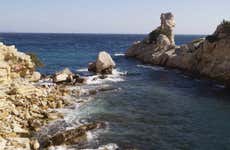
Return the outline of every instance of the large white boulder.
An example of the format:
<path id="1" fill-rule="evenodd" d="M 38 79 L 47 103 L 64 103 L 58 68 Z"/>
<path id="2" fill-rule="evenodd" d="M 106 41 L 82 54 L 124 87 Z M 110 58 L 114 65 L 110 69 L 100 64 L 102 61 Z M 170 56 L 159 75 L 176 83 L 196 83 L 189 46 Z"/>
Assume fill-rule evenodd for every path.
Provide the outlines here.
<path id="1" fill-rule="evenodd" d="M 89 71 L 92 71 L 97 73 L 106 74 L 112 74 L 112 69 L 116 67 L 116 65 L 114 61 L 110 55 L 110 54 L 104 51 L 101 51 L 98 56 L 96 62 L 92 63 L 89 64 Z"/>

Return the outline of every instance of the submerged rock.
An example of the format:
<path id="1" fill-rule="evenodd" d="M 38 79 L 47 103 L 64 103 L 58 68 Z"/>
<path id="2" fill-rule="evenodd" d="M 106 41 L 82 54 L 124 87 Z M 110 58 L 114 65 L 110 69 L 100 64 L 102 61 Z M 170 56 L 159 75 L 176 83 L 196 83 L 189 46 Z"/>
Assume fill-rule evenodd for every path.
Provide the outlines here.
<path id="1" fill-rule="evenodd" d="M 55 125 L 54 123 L 53 127 L 49 127 L 50 131 L 43 133 L 41 131 L 40 135 L 38 135 L 39 142 L 40 142 L 43 148 L 45 148 L 51 146 L 56 146 L 64 144 L 73 144 L 79 142 L 80 139 L 81 141 L 81 137 L 86 135 L 86 132 L 92 130 L 102 128 L 106 125 L 105 124 L 101 122 L 92 123 L 86 124 L 76 127 L 72 127 L 68 125 L 65 121 L 63 121 Z"/>
<path id="2" fill-rule="evenodd" d="M 103 51 L 101 52 L 100 52 L 97 58 L 96 62 L 90 63 L 88 67 L 88 70 L 94 72 L 102 74 L 112 74 L 112 71 L 114 67 L 115 69 L 116 65 L 112 58 L 107 52 Z"/>

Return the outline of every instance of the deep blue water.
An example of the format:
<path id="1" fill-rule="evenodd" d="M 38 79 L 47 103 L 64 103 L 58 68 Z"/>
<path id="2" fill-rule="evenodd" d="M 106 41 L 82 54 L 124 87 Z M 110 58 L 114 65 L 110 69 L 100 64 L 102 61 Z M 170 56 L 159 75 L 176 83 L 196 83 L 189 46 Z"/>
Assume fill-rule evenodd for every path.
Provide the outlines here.
<path id="1" fill-rule="evenodd" d="M 123 149 L 137 149 L 150 150 L 155 149 L 172 150 L 176 149 L 181 150 L 226 150 L 230 149 L 230 118 L 230 95 L 229 91 L 216 83 L 205 79 L 198 79 L 190 77 L 177 70 L 155 67 L 143 67 L 139 61 L 130 58 L 128 59 L 122 56 L 115 56 L 114 53 L 122 53 L 135 41 L 143 39 L 145 35 L 107 35 L 85 34 L 0 34 L 0 41 L 9 45 L 13 44 L 22 51 L 28 52 L 29 51 L 37 53 L 46 66 L 39 69 L 42 73 L 49 74 L 68 66 L 73 71 L 82 68 L 86 68 L 88 63 L 96 59 L 98 52 L 102 50 L 108 51 L 113 57 L 120 71 L 126 71 L 129 73 L 124 77 L 125 81 L 112 84 L 122 90 L 116 91 L 106 92 L 98 94 L 94 100 L 83 107 L 81 111 L 86 112 L 82 117 L 90 118 L 94 120 L 105 121 L 109 123 L 109 130 L 101 134 L 98 138 L 98 145 L 110 143 L 117 143 Z M 202 36 L 196 35 L 176 35 L 176 44 L 182 44 Z"/>

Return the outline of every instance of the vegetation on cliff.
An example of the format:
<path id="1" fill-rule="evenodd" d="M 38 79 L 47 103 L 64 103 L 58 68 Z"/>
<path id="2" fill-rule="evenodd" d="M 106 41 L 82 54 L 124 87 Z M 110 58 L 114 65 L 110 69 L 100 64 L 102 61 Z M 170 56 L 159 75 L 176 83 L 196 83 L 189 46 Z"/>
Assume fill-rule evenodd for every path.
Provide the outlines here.
<path id="1" fill-rule="evenodd" d="M 150 32 L 148 37 L 149 37 L 148 41 L 149 39 L 149 43 L 151 43 L 156 42 L 156 41 L 160 34 L 166 35 L 169 39 L 170 37 L 170 32 L 167 30 L 165 30 L 159 27 L 160 28 L 156 28 L 158 29 L 151 31 L 153 32 Z"/>
<path id="2" fill-rule="evenodd" d="M 226 34 L 230 34 L 230 21 L 224 20 L 223 20 L 221 24 L 223 26 L 223 30 Z"/>
<path id="3" fill-rule="evenodd" d="M 27 52 L 29 53 L 25 53 L 30 56 L 31 60 L 35 65 L 36 69 L 38 67 L 44 67 L 44 64 L 35 53 L 31 52 Z"/>
<path id="4" fill-rule="evenodd" d="M 221 38 L 223 37 L 219 37 L 219 35 L 224 36 L 229 36 L 230 34 L 230 21 L 223 20 L 219 26 L 217 28 L 216 32 L 212 35 L 207 36 L 206 39 L 208 41 L 211 43 L 216 42 Z"/>

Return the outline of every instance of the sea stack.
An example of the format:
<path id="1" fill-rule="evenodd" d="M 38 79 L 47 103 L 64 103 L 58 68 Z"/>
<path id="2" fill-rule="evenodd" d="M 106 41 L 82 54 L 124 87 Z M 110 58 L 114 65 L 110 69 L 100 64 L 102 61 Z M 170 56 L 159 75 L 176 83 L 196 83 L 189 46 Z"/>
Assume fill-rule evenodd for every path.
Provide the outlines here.
<path id="1" fill-rule="evenodd" d="M 135 42 L 126 52 L 126 56 L 130 57 L 134 57 L 140 60 L 145 63 L 148 63 L 154 65 L 166 66 L 167 67 L 176 68 L 201 75 L 220 81 L 224 83 L 228 86 L 230 85 L 230 47 L 230 22 L 224 21 L 218 26 L 215 32 L 211 35 L 204 38 L 198 39 L 186 44 L 178 46 L 175 46 L 173 30 L 175 26 L 174 16 L 170 13 L 162 13 L 161 16 L 161 26 L 155 30 L 150 33 L 143 41 Z"/>
<path id="2" fill-rule="evenodd" d="M 173 30 L 175 26 L 175 24 L 174 15 L 171 13 L 162 13 L 161 16 L 161 27 L 160 25 L 161 30 L 165 30 L 166 33 L 169 33 L 168 37 L 172 45 L 175 45 L 174 36 Z"/>

